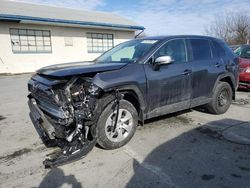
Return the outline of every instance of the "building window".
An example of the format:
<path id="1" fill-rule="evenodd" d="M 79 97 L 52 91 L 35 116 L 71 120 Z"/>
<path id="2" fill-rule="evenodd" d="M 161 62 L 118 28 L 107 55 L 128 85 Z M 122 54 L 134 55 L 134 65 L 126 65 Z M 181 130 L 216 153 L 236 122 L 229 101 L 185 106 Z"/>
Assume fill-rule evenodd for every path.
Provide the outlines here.
<path id="1" fill-rule="evenodd" d="M 23 29 L 19 29 L 11 28 L 10 31 L 10 35 L 11 39 L 12 49 L 14 53 L 48 53 L 52 52 L 51 40 L 51 36 L 50 31 L 46 30 L 41 30 Z"/>
<path id="2" fill-rule="evenodd" d="M 113 39 L 113 34 L 109 34 L 93 33 L 87 33 L 87 44 L 88 52 L 91 53 L 102 53 L 108 50 L 114 46 Z"/>

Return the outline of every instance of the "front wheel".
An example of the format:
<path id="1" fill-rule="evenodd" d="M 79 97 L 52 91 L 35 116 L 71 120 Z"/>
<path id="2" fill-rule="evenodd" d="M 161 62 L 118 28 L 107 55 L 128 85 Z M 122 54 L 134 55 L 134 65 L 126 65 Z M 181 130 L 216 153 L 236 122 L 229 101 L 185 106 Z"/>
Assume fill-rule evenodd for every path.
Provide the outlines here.
<path id="1" fill-rule="evenodd" d="M 226 82 L 219 82 L 215 89 L 213 96 L 213 97 L 212 101 L 208 104 L 206 106 L 209 112 L 215 114 L 222 114 L 226 112 L 229 108 L 232 102 L 232 89 L 230 85 Z"/>
<path id="2" fill-rule="evenodd" d="M 98 120 L 97 125 L 98 136 L 97 141 L 100 146 L 105 149 L 115 149 L 121 147 L 130 141 L 134 134 L 135 133 L 138 122 L 138 114 L 134 106 L 129 102 L 125 100 L 121 100 L 119 106 L 119 110 L 117 122 L 116 127 L 115 126 L 114 128 L 116 120 L 117 112 L 116 106 L 114 109 L 114 103 L 110 103 L 103 111 L 100 116 Z"/>

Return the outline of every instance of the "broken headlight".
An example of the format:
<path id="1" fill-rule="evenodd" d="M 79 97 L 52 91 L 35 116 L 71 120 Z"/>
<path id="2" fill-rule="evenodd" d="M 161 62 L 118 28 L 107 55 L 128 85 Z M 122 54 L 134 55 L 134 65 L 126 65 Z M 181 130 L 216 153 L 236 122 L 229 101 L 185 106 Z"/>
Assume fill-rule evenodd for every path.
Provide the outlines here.
<path id="1" fill-rule="evenodd" d="M 92 96 L 97 96 L 99 93 L 101 89 L 97 86 L 95 84 L 91 83 L 88 89 L 89 94 L 94 95 Z"/>

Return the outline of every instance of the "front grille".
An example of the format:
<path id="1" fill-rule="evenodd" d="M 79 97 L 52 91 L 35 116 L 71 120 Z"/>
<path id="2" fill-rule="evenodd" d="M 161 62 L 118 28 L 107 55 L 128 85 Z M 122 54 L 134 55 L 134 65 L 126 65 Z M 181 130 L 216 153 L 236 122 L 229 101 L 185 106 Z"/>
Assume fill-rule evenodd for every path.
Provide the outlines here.
<path id="1" fill-rule="evenodd" d="M 32 92 L 33 97 L 39 101 L 40 101 L 47 104 L 55 106 L 59 106 L 58 105 L 54 99 L 52 95 L 53 94 L 48 91 L 46 92 L 40 89 L 37 89 L 33 94 Z"/>
<path id="2" fill-rule="evenodd" d="M 37 100 L 38 104 L 41 103 L 45 104 L 51 107 L 58 107 L 58 105 L 56 101 L 55 100 L 50 88 L 49 87 L 42 84 L 36 81 L 31 79 L 28 84 L 28 87 L 29 91 L 33 97 Z"/>
<path id="3" fill-rule="evenodd" d="M 28 88 L 31 95 L 36 101 L 38 106 L 45 114 L 49 115 L 53 118 L 61 119 L 65 119 L 66 118 L 65 113 L 61 106 L 57 103 L 52 92 L 51 88 L 38 82 L 39 81 L 33 80 L 31 79 L 28 84 Z"/>

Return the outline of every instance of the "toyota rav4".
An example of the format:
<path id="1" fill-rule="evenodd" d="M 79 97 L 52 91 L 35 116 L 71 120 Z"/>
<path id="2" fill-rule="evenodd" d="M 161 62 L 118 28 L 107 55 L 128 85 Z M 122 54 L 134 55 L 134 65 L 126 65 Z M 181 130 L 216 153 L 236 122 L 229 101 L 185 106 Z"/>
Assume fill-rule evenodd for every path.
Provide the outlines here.
<path id="1" fill-rule="evenodd" d="M 139 123 L 143 125 L 144 120 L 158 116 L 200 106 L 206 107 L 210 113 L 221 114 L 226 112 L 235 96 L 238 80 L 238 59 L 225 43 L 216 38 L 201 36 L 162 36 L 131 40 L 118 45 L 108 51 L 92 62 L 80 62 L 55 65 L 42 68 L 36 72 L 28 82 L 30 115 L 32 121 L 45 145 L 49 147 L 59 146 L 62 150 L 56 155 L 43 161 L 45 166 L 52 167 L 78 159 L 86 155 L 97 143 L 104 149 L 114 149 L 125 145 L 133 136 Z"/>

